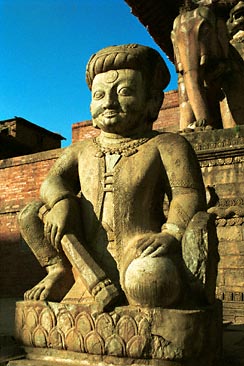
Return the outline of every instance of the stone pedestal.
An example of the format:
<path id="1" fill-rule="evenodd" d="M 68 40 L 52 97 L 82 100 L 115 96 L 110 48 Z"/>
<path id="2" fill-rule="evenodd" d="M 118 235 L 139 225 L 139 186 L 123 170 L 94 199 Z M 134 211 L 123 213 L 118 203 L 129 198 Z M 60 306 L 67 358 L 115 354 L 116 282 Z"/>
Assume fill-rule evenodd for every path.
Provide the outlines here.
<path id="1" fill-rule="evenodd" d="M 209 212 L 216 215 L 216 227 L 218 242 L 218 250 L 220 257 L 218 269 L 216 296 L 223 301 L 223 314 L 224 320 L 240 324 L 244 324 L 244 213 L 244 126 L 237 126 L 234 128 L 221 130 L 205 131 L 197 133 L 191 133 L 184 135 L 192 145 L 196 152 L 201 166 L 205 186 L 207 189 L 207 195 L 209 202 Z"/>
<path id="2" fill-rule="evenodd" d="M 216 366 L 221 359 L 222 337 L 222 313 L 221 302 L 217 301 L 214 305 L 195 310 L 163 309 L 159 308 L 151 309 L 133 307 L 129 306 L 116 308 L 113 312 L 105 313 L 97 313 L 94 306 L 75 304 L 69 304 L 35 301 L 17 302 L 16 311 L 16 337 L 25 350 L 26 354 L 26 360 L 12 361 L 9 365 L 28 365 L 27 360 L 32 360 L 32 365 L 38 364 L 42 365 L 41 361 L 51 365 L 58 364 L 63 365 L 67 362 L 71 365 L 129 365 L 178 366 L 182 365 L 193 366 Z"/>

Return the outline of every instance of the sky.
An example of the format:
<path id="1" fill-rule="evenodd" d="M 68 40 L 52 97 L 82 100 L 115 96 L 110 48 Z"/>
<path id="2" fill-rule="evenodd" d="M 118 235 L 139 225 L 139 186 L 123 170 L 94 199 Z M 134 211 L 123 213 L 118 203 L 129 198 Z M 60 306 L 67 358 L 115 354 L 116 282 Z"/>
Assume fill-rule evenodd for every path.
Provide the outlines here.
<path id="1" fill-rule="evenodd" d="M 103 47 L 129 43 L 137 43 L 149 46 L 158 50 L 165 59 L 172 75 L 171 81 L 166 90 L 177 89 L 175 70 L 174 67 L 154 41 L 146 29 L 131 12 L 129 7 L 124 0 L 0 0 L 0 42 L 1 46 L 0 69 L 0 87 L 1 91 L 0 106 L 0 120 L 10 119 L 16 116 L 22 117 L 53 132 L 59 133 L 67 139 L 62 144 L 63 148 L 71 143 L 72 124 L 91 119 L 89 107 L 90 103 L 90 92 L 85 81 L 85 71 L 86 65 L 91 55 Z"/>

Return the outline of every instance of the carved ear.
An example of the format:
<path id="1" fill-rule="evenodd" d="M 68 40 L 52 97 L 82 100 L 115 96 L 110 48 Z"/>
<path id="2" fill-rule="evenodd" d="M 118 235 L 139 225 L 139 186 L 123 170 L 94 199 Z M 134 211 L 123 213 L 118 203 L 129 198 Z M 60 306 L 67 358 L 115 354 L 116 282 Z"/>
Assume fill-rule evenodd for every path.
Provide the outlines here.
<path id="1" fill-rule="evenodd" d="M 158 91 L 153 91 L 150 96 L 148 102 L 148 118 L 150 121 L 148 122 L 152 122 L 156 120 L 158 116 L 159 112 L 163 102 L 164 96 L 164 92 Z"/>

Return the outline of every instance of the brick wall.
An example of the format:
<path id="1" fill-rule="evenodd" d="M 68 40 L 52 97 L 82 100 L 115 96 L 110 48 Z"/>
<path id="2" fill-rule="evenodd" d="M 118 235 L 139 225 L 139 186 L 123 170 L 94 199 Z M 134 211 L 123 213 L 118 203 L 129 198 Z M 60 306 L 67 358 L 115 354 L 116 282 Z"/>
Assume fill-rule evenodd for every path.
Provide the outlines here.
<path id="1" fill-rule="evenodd" d="M 158 119 L 154 122 L 153 129 L 158 130 L 166 131 L 175 132 L 179 130 L 179 110 L 178 91 L 174 90 L 165 93 L 164 101 L 159 113 Z M 92 125 L 92 121 L 86 121 L 82 122 L 78 122 L 72 125 L 72 143 L 83 140 L 88 138 L 97 136 L 99 133 L 99 129 L 95 129 Z"/>
<path id="2" fill-rule="evenodd" d="M 158 118 L 154 123 L 153 128 L 156 130 L 175 132 L 179 130 L 179 107 L 178 92 L 177 90 L 173 90 L 165 93 L 164 101 L 159 113 Z"/>
<path id="3" fill-rule="evenodd" d="M 2 160 L 0 160 L 0 221 L 1 225 L 0 230 L 0 267 L 1 289 L 1 297 L 15 297 L 22 296 L 24 291 L 33 285 L 39 278 L 43 277 L 43 272 L 33 255 L 20 236 L 17 220 L 17 213 L 29 202 L 38 199 L 40 186 L 55 160 L 60 154 L 63 149 L 58 149 L 45 152 Z"/>
<path id="4" fill-rule="evenodd" d="M 85 121 L 83 122 L 78 122 L 73 124 L 72 127 L 72 143 L 79 141 L 84 140 L 88 138 L 95 137 L 99 134 L 99 130 L 94 128 L 91 121 Z"/>

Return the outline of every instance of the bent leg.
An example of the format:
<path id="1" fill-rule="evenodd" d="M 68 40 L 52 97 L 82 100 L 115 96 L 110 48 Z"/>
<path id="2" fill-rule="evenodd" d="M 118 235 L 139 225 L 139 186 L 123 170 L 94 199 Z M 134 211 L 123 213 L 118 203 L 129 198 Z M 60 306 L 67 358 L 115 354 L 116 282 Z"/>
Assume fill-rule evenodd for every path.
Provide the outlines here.
<path id="1" fill-rule="evenodd" d="M 40 209 L 43 204 L 42 202 L 33 202 L 26 206 L 20 213 L 18 218 L 20 229 L 22 236 L 34 254 L 41 266 L 45 267 L 48 273 L 46 277 L 30 290 L 26 291 L 25 296 L 25 300 L 46 300 L 59 301 L 63 298 L 70 288 L 74 281 L 70 265 L 66 258 L 62 252 L 57 252 L 55 248 L 44 238 L 44 226 L 38 215 Z"/>
<path id="2" fill-rule="evenodd" d="M 39 201 L 37 202 L 33 202 L 27 205 L 19 214 L 18 218 L 20 229 L 21 234 L 25 241 L 28 245 L 32 251 L 39 262 L 41 266 L 45 267 L 57 262 L 59 256 L 57 252 L 51 244 L 45 239 L 44 234 L 44 226 L 42 222 L 38 216 L 39 211 L 43 204 L 43 203 Z"/>

